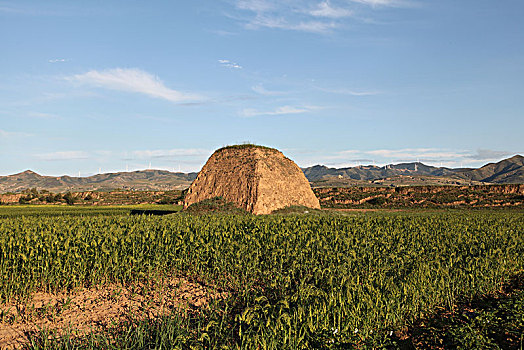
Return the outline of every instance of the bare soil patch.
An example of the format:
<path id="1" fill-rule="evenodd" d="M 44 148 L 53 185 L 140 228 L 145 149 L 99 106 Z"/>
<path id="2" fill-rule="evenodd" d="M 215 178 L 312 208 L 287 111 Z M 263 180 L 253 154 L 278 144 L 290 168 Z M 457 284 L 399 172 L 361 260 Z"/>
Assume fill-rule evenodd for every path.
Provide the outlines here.
<path id="1" fill-rule="evenodd" d="M 48 293 L 38 292 L 32 295 L 28 301 L 7 303 L 0 306 L 0 349 L 19 349 L 28 343 L 30 335 L 38 332 L 43 329 L 59 334 L 64 330 L 69 330 L 71 335 L 80 337 L 89 333 L 99 331 L 107 327 L 116 325 L 126 320 L 131 316 L 135 318 L 155 318 L 190 309 L 196 310 L 208 304 L 211 299 L 226 297 L 225 293 L 212 291 L 201 285 L 182 278 L 172 278 L 150 285 L 140 284 L 129 286 L 125 286 L 114 284 L 88 288 L 82 288 L 66 293 Z"/>

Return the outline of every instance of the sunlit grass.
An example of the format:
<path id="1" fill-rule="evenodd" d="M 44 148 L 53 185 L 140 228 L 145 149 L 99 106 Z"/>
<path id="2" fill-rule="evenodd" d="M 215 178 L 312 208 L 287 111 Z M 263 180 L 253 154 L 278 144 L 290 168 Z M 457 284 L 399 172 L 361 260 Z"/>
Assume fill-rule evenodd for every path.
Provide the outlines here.
<path id="1" fill-rule="evenodd" d="M 281 349 L 379 346 L 389 343 L 391 332 L 430 312 L 437 306 L 451 308 L 458 297 L 468 298 L 489 293 L 499 288 L 506 279 L 524 269 L 524 213 L 493 211 L 443 211 L 426 213 L 362 214 L 347 216 L 313 215 L 237 216 L 229 215 L 172 215 L 160 217 L 136 215 L 6 217 L 0 220 L 0 296 L 3 300 L 26 297 L 33 290 L 59 290 L 85 284 L 93 285 L 108 282 L 125 283 L 157 278 L 165 273 L 181 274 L 210 286 L 228 290 L 231 297 L 193 316 L 194 322 L 171 322 L 172 334 L 182 334 L 189 343 L 205 347 L 262 348 Z M 142 332 L 149 345 L 168 347 L 178 343 L 150 338 L 157 322 L 150 326 L 131 327 L 129 332 Z"/>

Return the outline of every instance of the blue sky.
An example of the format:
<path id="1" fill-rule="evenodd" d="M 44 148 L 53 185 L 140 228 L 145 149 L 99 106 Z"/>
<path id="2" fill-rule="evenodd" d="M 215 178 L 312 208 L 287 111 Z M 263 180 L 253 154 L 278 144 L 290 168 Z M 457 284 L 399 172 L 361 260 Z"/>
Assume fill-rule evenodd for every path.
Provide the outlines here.
<path id="1" fill-rule="evenodd" d="M 216 147 L 248 141 L 280 149 L 300 166 L 319 164 L 335 167 L 374 163 L 378 165 L 419 160 L 428 164 L 450 166 L 478 166 L 524 152 L 524 3 L 520 0 L 315 0 L 113 1 L 0 1 L 0 174 L 5 175 L 29 169 L 48 175 L 87 175 L 103 172 L 154 168 L 197 172 Z"/>

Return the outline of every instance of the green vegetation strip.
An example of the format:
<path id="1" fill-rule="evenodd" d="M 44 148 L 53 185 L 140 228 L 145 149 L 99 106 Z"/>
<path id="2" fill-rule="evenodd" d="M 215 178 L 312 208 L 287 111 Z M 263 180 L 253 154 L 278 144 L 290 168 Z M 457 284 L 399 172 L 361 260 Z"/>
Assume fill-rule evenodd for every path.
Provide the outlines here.
<path id="1" fill-rule="evenodd" d="M 57 290 L 82 285 L 118 281 L 124 283 L 153 278 L 173 272 L 195 278 L 206 284 L 229 291 L 230 297 L 191 317 L 196 318 L 135 326 L 133 336 L 128 329 L 106 339 L 117 339 L 123 347 L 195 347 L 257 349 L 344 348 L 359 346 L 384 346 L 391 343 L 391 333 L 432 312 L 435 307 L 452 307 L 457 298 L 471 298 L 491 293 L 511 276 L 524 269 L 524 212 L 446 212 L 423 215 L 368 215 L 346 217 L 277 215 L 264 217 L 242 216 L 206 216 L 174 215 L 158 217 L 151 216 L 45 217 L 13 217 L 0 219 L 0 299 L 24 298 L 33 290 Z"/>
<path id="2" fill-rule="evenodd" d="M 0 218 L 28 216 L 89 216 L 112 215 L 143 214 L 159 215 L 181 211 L 182 206 L 178 205 L 152 205 L 131 205 L 109 206 L 85 206 L 77 205 L 73 206 L 61 205 L 22 205 L 0 206 Z"/>

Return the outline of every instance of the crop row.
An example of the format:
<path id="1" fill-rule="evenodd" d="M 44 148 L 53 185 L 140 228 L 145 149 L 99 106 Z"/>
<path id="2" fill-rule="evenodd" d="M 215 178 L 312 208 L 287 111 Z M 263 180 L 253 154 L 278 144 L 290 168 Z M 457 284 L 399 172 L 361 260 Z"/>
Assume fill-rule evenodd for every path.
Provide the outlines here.
<path id="1" fill-rule="evenodd" d="M 205 327 L 206 335 L 201 344 L 213 347 L 236 346 L 243 348 L 292 348 L 352 346 L 358 344 L 383 344 L 391 331 L 429 312 L 436 306 L 451 307 L 458 297 L 471 297 L 493 292 L 506 278 L 524 269 L 524 214 L 517 212 L 457 212 L 415 215 L 335 217 L 325 216 L 203 216 L 173 215 L 166 217 L 136 216 L 62 217 L 14 217 L 0 219 L 0 300 L 26 297 L 34 290 L 58 290 L 75 286 L 120 282 L 125 283 L 154 278 L 167 273 L 177 273 L 196 278 L 209 285 L 230 291 L 230 297 L 219 305 L 218 314 L 227 316 L 223 322 L 211 322 Z"/>

